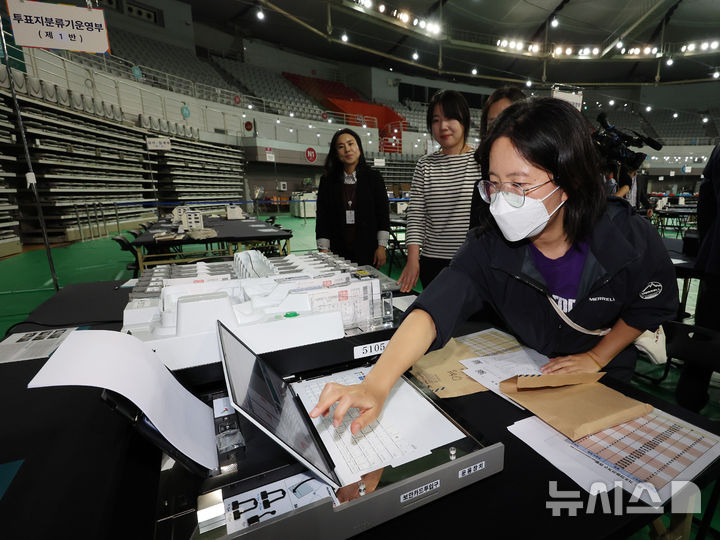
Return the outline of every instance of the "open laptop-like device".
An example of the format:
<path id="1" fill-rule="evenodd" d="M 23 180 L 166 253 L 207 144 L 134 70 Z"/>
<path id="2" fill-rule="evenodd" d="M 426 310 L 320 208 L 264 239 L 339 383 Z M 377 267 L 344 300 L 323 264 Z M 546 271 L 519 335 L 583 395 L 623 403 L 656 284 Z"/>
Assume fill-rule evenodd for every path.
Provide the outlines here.
<path id="1" fill-rule="evenodd" d="M 312 505 L 260 524 L 262 528 L 273 527 L 273 534 L 297 532 L 297 527 L 317 528 L 317 520 L 322 518 L 334 535 L 349 535 L 359 532 L 357 523 L 362 523 L 361 530 L 374 526 L 427 502 L 502 470 L 504 448 L 499 442 L 485 447 L 461 428 L 408 380 L 402 377 L 393 388 L 378 419 L 359 433 L 352 435 L 349 427 L 358 409 L 350 409 L 343 424 L 336 429 L 332 424 L 332 412 L 325 418 L 310 419 L 308 412 L 316 403 L 319 393 L 328 381 L 352 384 L 360 382 L 373 366 L 364 366 L 312 378 L 296 377 L 285 380 L 218 320 L 218 334 L 221 351 L 221 360 L 230 402 L 235 409 L 333 489 L 337 499 L 334 505 Z"/>

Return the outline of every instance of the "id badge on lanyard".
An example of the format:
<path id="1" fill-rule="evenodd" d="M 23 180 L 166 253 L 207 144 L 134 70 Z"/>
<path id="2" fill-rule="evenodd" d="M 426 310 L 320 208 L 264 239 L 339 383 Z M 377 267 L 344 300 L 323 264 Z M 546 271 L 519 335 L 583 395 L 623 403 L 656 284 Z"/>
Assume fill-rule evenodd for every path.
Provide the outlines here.
<path id="1" fill-rule="evenodd" d="M 345 211 L 346 217 L 346 224 L 350 225 L 351 224 L 355 224 L 355 211 L 353 210 L 347 210 Z"/>

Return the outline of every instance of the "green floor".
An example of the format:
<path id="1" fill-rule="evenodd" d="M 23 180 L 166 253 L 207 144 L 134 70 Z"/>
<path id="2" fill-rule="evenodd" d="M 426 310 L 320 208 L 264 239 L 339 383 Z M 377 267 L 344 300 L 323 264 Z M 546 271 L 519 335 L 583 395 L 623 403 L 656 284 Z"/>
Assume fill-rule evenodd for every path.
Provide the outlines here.
<path id="1" fill-rule="evenodd" d="M 45 250 L 37 249 L 0 260 L 0 336 L 12 325 L 25 319 L 33 309 L 52 295 L 54 291 Z M 131 279 L 132 273 L 124 268 L 132 260 L 129 254 L 120 250 L 117 244 L 108 237 L 52 248 L 52 255 L 60 287 L 74 283 Z M 315 249 L 315 219 L 296 218 L 281 214 L 276 222 L 293 231 L 291 246 L 293 253 L 300 253 Z M 674 402 L 673 391 L 677 382 L 678 370 L 674 368 L 663 382 L 656 384 L 639 379 L 632 381 L 635 385 L 670 402 Z M 714 377 L 708 406 L 702 412 L 703 416 L 720 421 L 720 380 Z M 662 368 L 641 360 L 637 371 L 657 378 L 662 372 Z M 686 322 L 692 322 L 698 284 L 694 282 L 689 295 L 687 312 L 692 316 Z M 644 528 L 631 537 L 635 540 L 648 537 L 648 529 Z M 389 275 L 396 279 L 402 269 L 396 261 Z M 713 528 L 720 531 L 720 511 L 713 519 Z M 703 491 L 703 502 L 709 498 L 709 488 Z M 387 264 L 382 270 L 387 274 L 389 269 Z"/>

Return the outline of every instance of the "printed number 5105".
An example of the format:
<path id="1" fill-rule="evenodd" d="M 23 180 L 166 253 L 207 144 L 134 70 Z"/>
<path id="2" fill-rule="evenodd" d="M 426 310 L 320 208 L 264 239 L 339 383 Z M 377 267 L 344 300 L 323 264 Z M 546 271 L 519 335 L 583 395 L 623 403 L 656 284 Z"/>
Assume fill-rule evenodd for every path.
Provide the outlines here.
<path id="1" fill-rule="evenodd" d="M 354 358 L 356 359 L 375 355 L 380 354 L 384 351 L 387 344 L 389 340 L 379 342 L 362 345 L 354 347 Z"/>

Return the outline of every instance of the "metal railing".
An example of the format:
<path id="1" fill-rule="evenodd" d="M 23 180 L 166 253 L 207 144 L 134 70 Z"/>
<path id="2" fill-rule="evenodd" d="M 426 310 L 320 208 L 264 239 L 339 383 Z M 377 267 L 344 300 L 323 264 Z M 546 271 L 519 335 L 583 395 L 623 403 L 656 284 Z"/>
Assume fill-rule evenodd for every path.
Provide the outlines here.
<path id="1" fill-rule="evenodd" d="M 168 122 L 177 122 L 195 126 L 210 132 L 219 129 L 232 136 L 255 136 L 254 130 L 248 131 L 245 127 L 248 111 L 285 115 L 313 121 L 358 126 L 376 129 L 378 125 L 376 117 L 327 111 L 311 115 L 302 110 L 294 111 L 286 103 L 257 97 L 199 83 L 146 66 L 137 66 L 123 59 L 110 55 L 81 54 L 63 51 L 63 55 L 46 50 L 14 47 L 24 61 L 27 74 L 40 80 L 91 96 L 97 100 L 116 103 L 126 115 L 140 115 L 166 118 Z M 191 119 L 184 116 L 183 111 L 187 103 L 182 99 L 182 95 L 239 108 L 238 112 L 231 112 L 200 104 L 200 115 Z M 169 91 L 180 95 L 172 97 L 150 90 L 147 86 Z"/>

